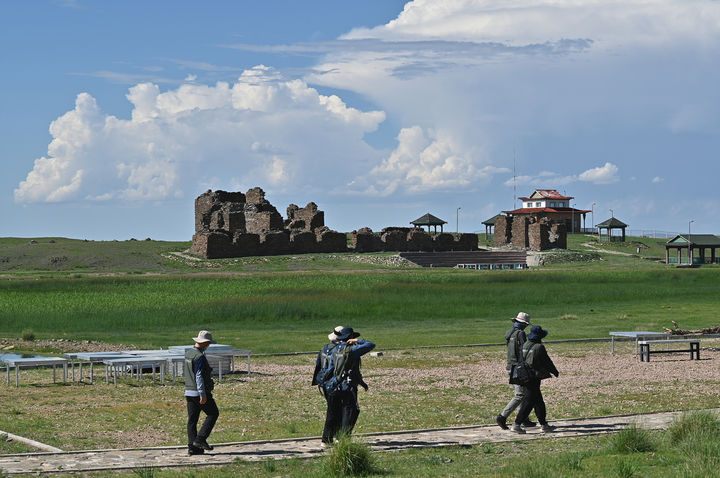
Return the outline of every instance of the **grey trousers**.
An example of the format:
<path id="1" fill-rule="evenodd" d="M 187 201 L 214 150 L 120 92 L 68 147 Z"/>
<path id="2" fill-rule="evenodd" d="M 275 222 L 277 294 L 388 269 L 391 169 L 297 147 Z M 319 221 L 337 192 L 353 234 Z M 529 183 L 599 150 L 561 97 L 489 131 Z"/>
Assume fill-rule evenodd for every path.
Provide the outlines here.
<path id="1" fill-rule="evenodd" d="M 501 413 L 502 417 L 508 418 L 511 413 L 517 408 L 519 407 L 527 393 L 527 388 L 521 385 L 511 384 L 514 390 L 514 394 L 513 398 L 509 401 L 505 408 Z"/>

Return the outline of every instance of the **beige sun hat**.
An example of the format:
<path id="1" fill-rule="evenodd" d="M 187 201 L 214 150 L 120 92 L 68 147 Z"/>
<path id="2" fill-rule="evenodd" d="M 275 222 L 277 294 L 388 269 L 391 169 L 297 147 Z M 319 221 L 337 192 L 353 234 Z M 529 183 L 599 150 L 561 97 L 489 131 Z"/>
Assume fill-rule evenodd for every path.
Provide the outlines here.
<path id="1" fill-rule="evenodd" d="M 524 312 L 519 312 L 515 318 L 514 318 L 510 320 L 516 321 L 527 324 L 530 324 L 530 315 Z"/>
<path id="2" fill-rule="evenodd" d="M 332 342 L 337 341 L 338 337 L 338 335 L 342 330 L 345 326 L 336 326 L 331 334 L 328 335 L 328 339 Z"/>
<path id="3" fill-rule="evenodd" d="M 211 333 L 205 330 L 201 330 L 198 334 L 198 336 L 192 339 L 197 343 L 206 343 L 204 342 L 216 343 L 213 339 Z"/>

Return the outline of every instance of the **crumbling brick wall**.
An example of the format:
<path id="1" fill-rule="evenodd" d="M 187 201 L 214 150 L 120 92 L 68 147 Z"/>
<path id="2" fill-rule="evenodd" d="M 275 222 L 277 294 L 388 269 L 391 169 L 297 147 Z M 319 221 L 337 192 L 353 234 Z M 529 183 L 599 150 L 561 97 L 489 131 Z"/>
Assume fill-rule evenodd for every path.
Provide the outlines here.
<path id="1" fill-rule="evenodd" d="M 556 224 L 550 218 L 539 215 L 521 215 L 517 216 L 498 216 L 495 221 L 494 246 L 499 247 L 511 245 L 515 248 L 538 251 L 556 248 L 567 248 L 567 235 L 565 225 L 560 223 Z"/>
<path id="2" fill-rule="evenodd" d="M 195 200 L 195 232 L 189 252 L 208 258 L 234 257 L 296 253 L 329 252 L 344 252 L 348 250 L 347 235 L 330 229 L 324 225 L 324 214 L 313 201 L 301 208 L 291 203 L 287 209 L 287 219 L 283 219 L 276 209 L 265 197 L 265 192 L 260 188 L 252 188 L 245 193 L 208 190 Z M 352 248 L 357 252 L 398 251 L 432 251 L 477 250 L 477 234 L 463 234 L 456 238 L 452 234 L 442 233 L 431 237 L 424 229 L 404 227 L 389 227 L 376 234 L 369 228 L 362 228 L 350 234 Z"/>
<path id="3" fill-rule="evenodd" d="M 374 233 L 371 228 L 366 227 L 351 232 L 351 244 L 353 249 L 357 252 L 377 252 L 383 250 L 383 243 L 379 235 Z"/>
<path id="4" fill-rule="evenodd" d="M 529 218 L 525 216 L 518 216 L 513 218 L 511 234 L 512 234 L 511 243 L 515 248 L 528 248 L 529 246 L 528 230 L 529 222 Z"/>
<path id="5" fill-rule="evenodd" d="M 324 212 L 319 210 L 317 204 L 310 202 L 303 209 L 294 204 L 289 205 L 287 209 L 287 218 L 285 221 L 285 227 L 292 230 L 300 230 L 308 232 L 315 232 L 315 230 L 324 226 Z"/>
<path id="6" fill-rule="evenodd" d="M 495 222 L 493 243 L 495 247 L 501 247 L 511 243 L 512 233 L 511 234 L 512 228 L 513 217 L 509 216 L 500 216 L 496 218 Z"/>

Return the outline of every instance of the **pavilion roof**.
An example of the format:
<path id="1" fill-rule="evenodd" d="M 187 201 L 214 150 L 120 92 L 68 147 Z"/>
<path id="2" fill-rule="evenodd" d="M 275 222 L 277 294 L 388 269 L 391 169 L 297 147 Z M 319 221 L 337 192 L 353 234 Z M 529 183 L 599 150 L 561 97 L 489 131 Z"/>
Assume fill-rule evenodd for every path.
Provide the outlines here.
<path id="1" fill-rule="evenodd" d="M 680 234 L 667 242 L 666 245 L 677 245 L 686 244 L 689 242 L 697 246 L 713 246 L 720 247 L 720 238 L 711 234 Z"/>
<path id="2" fill-rule="evenodd" d="M 412 224 L 418 226 L 430 225 L 430 226 L 447 224 L 447 222 L 429 213 L 428 213 L 415 220 L 410 222 Z"/>
<path id="3" fill-rule="evenodd" d="M 482 222 L 483 225 L 490 226 L 494 226 L 497 218 L 502 216 L 502 214 L 498 214 L 488 219 L 487 220 Z"/>
<path id="4" fill-rule="evenodd" d="M 605 228 L 624 228 L 628 226 L 628 225 L 614 217 L 612 217 L 608 219 L 607 220 L 600 223 L 596 224 L 596 227 Z"/>

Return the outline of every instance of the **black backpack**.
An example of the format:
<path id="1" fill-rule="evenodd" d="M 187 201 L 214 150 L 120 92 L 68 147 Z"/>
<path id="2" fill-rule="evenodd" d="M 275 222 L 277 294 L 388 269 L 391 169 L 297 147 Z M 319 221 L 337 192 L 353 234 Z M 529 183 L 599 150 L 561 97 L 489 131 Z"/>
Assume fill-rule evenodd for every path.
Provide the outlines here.
<path id="1" fill-rule="evenodd" d="M 350 353 L 352 346 L 348 344 L 339 344 L 332 347 L 325 347 L 321 352 L 321 356 L 320 369 L 317 375 L 316 380 L 317 384 L 326 395 L 334 395 L 340 391 L 344 382 L 348 378 L 351 368 L 352 357 Z"/>

